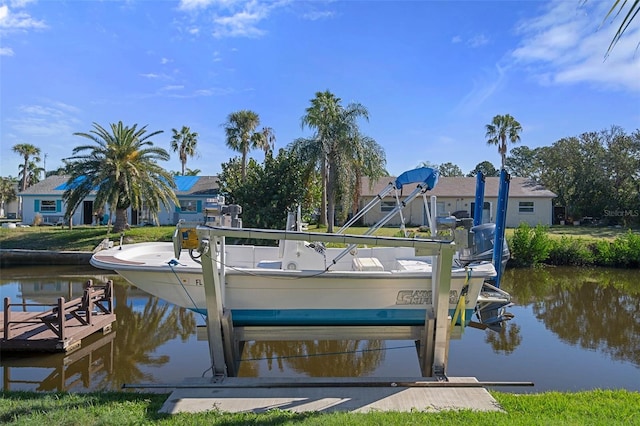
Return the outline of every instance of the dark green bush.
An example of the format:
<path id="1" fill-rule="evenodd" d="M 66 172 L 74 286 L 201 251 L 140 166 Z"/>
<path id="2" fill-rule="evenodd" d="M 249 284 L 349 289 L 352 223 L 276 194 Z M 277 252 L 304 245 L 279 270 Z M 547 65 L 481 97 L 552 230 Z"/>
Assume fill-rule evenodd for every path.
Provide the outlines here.
<path id="1" fill-rule="evenodd" d="M 602 241 L 595 244 L 594 248 L 596 260 L 596 264 L 603 266 L 610 266 L 630 268 L 636 268 L 640 267 L 640 234 L 629 231 L 625 234 L 618 237 L 612 242 L 606 242 Z"/>
<path id="2" fill-rule="evenodd" d="M 516 230 L 509 244 L 511 255 L 511 264 L 519 267 L 536 266 L 540 264 L 547 258 L 552 246 L 551 241 L 546 232 L 547 228 L 539 224 L 535 228 L 531 228 L 527 223 L 522 222 Z"/>
<path id="3" fill-rule="evenodd" d="M 579 238 L 571 238 L 562 236 L 559 240 L 553 240 L 551 244 L 551 249 L 545 263 L 555 265 L 570 265 L 579 266 L 592 264 L 594 260 L 593 250 L 589 246 L 589 245 Z"/>

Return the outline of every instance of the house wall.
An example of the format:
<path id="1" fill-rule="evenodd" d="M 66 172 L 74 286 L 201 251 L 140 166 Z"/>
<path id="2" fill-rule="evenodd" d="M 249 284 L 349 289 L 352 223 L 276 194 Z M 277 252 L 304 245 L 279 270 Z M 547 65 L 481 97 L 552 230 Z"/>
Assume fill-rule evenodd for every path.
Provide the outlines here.
<path id="1" fill-rule="evenodd" d="M 548 198 L 522 198 L 510 197 L 508 201 L 506 227 L 516 227 L 522 222 L 526 222 L 531 226 L 552 224 L 552 200 Z M 466 197 L 438 197 L 437 202 L 437 216 L 448 216 L 457 211 L 463 210 L 469 212 L 469 217 L 473 214 L 471 207 L 476 198 Z M 428 225 L 424 210 L 424 203 L 421 199 L 417 199 L 408 206 L 403 209 L 403 214 L 406 224 L 412 226 Z M 363 219 L 363 225 L 369 226 L 374 224 L 385 216 L 388 212 L 381 209 L 381 205 L 377 205 L 366 213 Z M 490 203 L 491 207 L 488 222 L 495 222 L 497 198 L 493 197 L 486 197 L 484 201 Z M 386 225 L 393 226 L 400 226 L 400 215 L 395 215 Z M 362 208 L 375 197 L 363 197 L 359 207 Z M 394 202 L 394 197 L 385 197 L 384 201 L 391 208 Z M 430 206 L 430 197 L 427 195 L 427 202 Z"/>
<path id="2" fill-rule="evenodd" d="M 63 201 L 61 195 L 31 194 L 22 196 L 23 202 L 23 212 L 22 223 L 29 225 L 33 224 L 37 214 L 41 215 L 43 223 L 55 225 L 63 223 L 66 205 Z M 72 217 L 74 225 L 84 224 L 84 213 L 83 204 L 82 202 Z M 93 201 L 95 197 L 88 197 L 84 201 Z M 93 223 L 93 211 L 90 218 Z"/>
<path id="3" fill-rule="evenodd" d="M 539 224 L 547 226 L 552 225 L 553 209 L 551 199 L 541 198 L 509 198 L 507 209 L 507 215 L 506 226 L 513 228 L 519 226 L 523 221 L 533 227 Z M 531 207 L 528 203 L 532 203 Z M 533 211 L 527 211 L 532 209 Z"/>
<path id="4" fill-rule="evenodd" d="M 64 217 L 65 210 L 66 206 L 62 199 L 61 195 L 25 195 L 23 198 L 23 214 L 22 223 L 32 225 L 37 214 L 41 214 L 43 223 L 56 225 L 61 223 Z M 204 208 L 206 201 L 209 197 L 204 197 L 184 196 L 179 198 L 184 205 L 184 209 L 171 203 L 168 209 L 161 206 L 158 216 L 158 223 L 161 225 L 175 225 L 181 219 L 190 222 L 204 223 Z M 85 214 L 82 202 L 72 217 L 74 226 L 85 224 Z M 138 215 L 138 224 L 143 225 L 147 223 L 156 224 L 151 221 L 148 213 L 143 209 Z M 132 210 L 128 208 L 128 212 L 129 223 L 131 223 L 132 215 Z M 87 197 L 83 201 L 94 201 L 95 197 Z M 93 210 L 90 219 L 93 224 Z M 105 213 L 109 213 L 108 205 Z"/>
<path id="5" fill-rule="evenodd" d="M 19 214 L 19 198 L 15 198 L 17 199 L 10 202 L 5 202 L 4 204 L 4 208 L 0 213 L 0 217 L 5 218 L 11 216 L 15 218 L 19 217 L 18 212 Z"/>

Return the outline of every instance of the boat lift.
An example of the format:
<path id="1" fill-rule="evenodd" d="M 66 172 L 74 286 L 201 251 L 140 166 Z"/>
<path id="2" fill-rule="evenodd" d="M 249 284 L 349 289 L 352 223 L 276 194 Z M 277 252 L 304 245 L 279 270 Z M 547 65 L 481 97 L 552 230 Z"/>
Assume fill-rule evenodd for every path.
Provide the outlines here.
<path id="1" fill-rule="evenodd" d="M 339 340 L 352 339 L 413 340 L 417 342 L 418 355 L 423 377 L 445 378 L 451 323 L 448 310 L 452 264 L 455 247 L 455 242 L 421 239 L 307 232 L 223 227 L 201 225 L 196 227 L 201 257 L 207 312 L 207 330 L 213 373 L 217 377 L 237 376 L 242 345 L 244 341 L 327 339 Z M 434 272 L 430 280 L 425 280 L 425 289 L 430 288 L 434 297 L 434 302 L 426 307 L 424 326 L 336 326 L 332 327 L 312 326 L 234 326 L 230 310 L 225 308 L 225 280 L 224 265 L 225 237 L 274 240 L 313 241 L 351 245 L 365 244 L 369 246 L 410 247 L 420 249 L 434 257 Z"/>

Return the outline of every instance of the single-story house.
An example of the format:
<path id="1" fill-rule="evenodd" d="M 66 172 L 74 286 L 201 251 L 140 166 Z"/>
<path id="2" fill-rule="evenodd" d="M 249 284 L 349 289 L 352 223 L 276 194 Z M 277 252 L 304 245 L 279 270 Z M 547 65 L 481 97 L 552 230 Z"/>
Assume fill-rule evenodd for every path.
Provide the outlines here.
<path id="1" fill-rule="evenodd" d="M 0 218 L 15 219 L 19 218 L 19 210 L 20 208 L 19 197 L 16 197 L 15 199 L 9 202 L 4 202 L 0 207 Z M 20 183 L 16 181 L 13 185 L 17 194 L 19 191 Z"/>
<path id="2" fill-rule="evenodd" d="M 187 221 L 204 222 L 204 208 L 209 204 L 217 204 L 219 187 L 217 176 L 178 176 L 174 178 L 176 185 L 176 194 L 180 205 L 171 204 L 167 210 L 162 205 L 158 216 L 159 225 L 175 225 L 181 218 Z M 23 206 L 22 223 L 27 224 L 34 224 L 37 216 L 39 223 L 50 224 L 62 224 L 66 207 L 62 197 L 67 187 L 68 176 L 51 176 L 17 194 L 22 198 Z M 100 206 L 94 205 L 95 196 L 90 194 L 80 205 L 72 217 L 74 225 L 90 225 L 99 222 L 101 216 L 103 224 L 108 221 L 109 207 L 100 212 Z M 140 211 L 129 209 L 128 216 L 130 225 L 142 225 L 153 222 L 148 210 L 143 207 Z"/>
<path id="3" fill-rule="evenodd" d="M 556 197 L 556 193 L 551 192 L 529 178 L 511 177 L 510 182 L 506 223 L 506 227 L 517 227 L 521 222 L 525 222 L 532 226 L 541 225 L 551 225 L 553 221 L 553 213 L 552 200 Z M 437 197 L 437 216 L 449 216 L 456 212 L 466 212 L 469 217 L 473 217 L 475 208 L 476 177 L 440 177 L 434 189 L 427 192 L 427 199 L 429 203 L 432 195 Z M 495 221 L 499 184 L 499 177 L 485 177 L 485 184 L 483 214 L 482 223 Z M 395 177 L 384 177 L 371 185 L 368 179 L 363 179 L 359 204 L 359 208 L 363 208 L 373 199 L 391 182 L 395 181 Z M 428 224 L 424 203 L 420 200 L 416 200 L 402 211 L 407 224 L 418 226 Z M 375 223 L 395 207 L 395 200 L 392 193 L 383 198 L 378 208 L 373 208 L 363 218 L 364 225 L 371 225 Z M 405 185 L 402 190 L 402 198 L 410 194 L 415 189 L 417 185 Z M 400 225 L 400 217 L 395 217 L 387 224 L 394 225 Z"/>

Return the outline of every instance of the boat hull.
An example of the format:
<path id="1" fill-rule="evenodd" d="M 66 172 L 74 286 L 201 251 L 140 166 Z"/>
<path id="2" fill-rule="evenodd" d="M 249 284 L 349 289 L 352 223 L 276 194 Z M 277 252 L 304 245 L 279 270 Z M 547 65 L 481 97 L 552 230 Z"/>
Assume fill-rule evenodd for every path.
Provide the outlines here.
<path id="1" fill-rule="evenodd" d="M 238 273 L 226 273 L 223 291 L 224 307 L 231 310 L 234 325 L 419 325 L 425 323 L 427 307 L 432 307 L 431 277 L 426 274 L 385 272 L 368 274 L 326 273 L 321 277 L 304 277 L 299 274 L 268 274 L 261 271 L 260 277 Z M 206 313 L 206 297 L 202 272 L 171 269 L 163 271 L 124 270 L 116 271 L 132 284 L 145 291 L 171 303 L 197 312 Z M 471 318 L 484 279 L 479 277 L 466 278 L 463 271 L 452 278 L 449 302 L 450 315 L 453 316 L 458 306 L 465 311 L 466 323 Z M 462 288 L 468 285 L 464 308 L 459 304 Z"/>
<path id="2" fill-rule="evenodd" d="M 303 325 L 351 326 L 382 325 L 423 325 L 426 319 L 427 309 L 433 308 L 433 295 L 430 265 L 417 261 L 408 261 L 406 270 L 342 271 L 268 269 L 257 267 L 226 267 L 222 280 L 221 293 L 223 306 L 231 312 L 234 325 L 288 326 Z M 173 260 L 172 253 L 160 243 L 153 245 L 130 246 L 121 252 L 114 250 L 96 254 L 90 262 L 96 267 L 114 270 L 129 282 L 142 290 L 178 306 L 205 314 L 207 305 L 202 267 L 183 254 L 180 261 Z M 469 269 L 453 268 L 449 298 L 449 310 L 452 317 L 458 312 L 466 324 L 473 314 L 484 279 L 496 272 L 489 263 Z M 464 304 L 459 302 L 464 293 Z"/>

